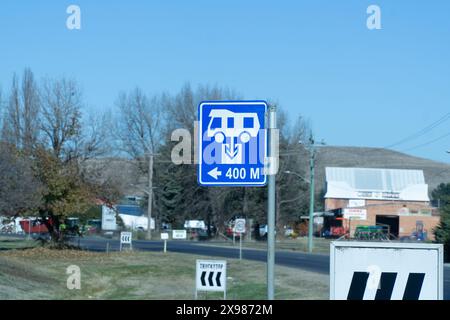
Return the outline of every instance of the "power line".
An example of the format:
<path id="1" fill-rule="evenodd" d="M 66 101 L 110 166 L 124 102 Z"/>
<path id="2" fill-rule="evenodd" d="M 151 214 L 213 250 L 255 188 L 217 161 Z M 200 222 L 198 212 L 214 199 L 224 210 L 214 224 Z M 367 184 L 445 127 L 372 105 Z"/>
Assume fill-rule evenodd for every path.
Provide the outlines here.
<path id="1" fill-rule="evenodd" d="M 403 144 L 407 142 L 418 138 L 426 134 L 449 119 L 450 119 L 450 113 L 447 113 L 439 119 L 431 124 L 422 129 L 417 132 L 398 141 L 383 148 L 390 148 Z"/>
<path id="2" fill-rule="evenodd" d="M 408 151 L 414 150 L 422 147 L 425 146 L 429 145 L 443 139 L 444 138 L 450 136 L 450 132 L 448 133 L 447 133 L 434 139 L 429 141 L 422 144 L 417 145 L 411 148 L 404 150 L 405 152 Z"/>

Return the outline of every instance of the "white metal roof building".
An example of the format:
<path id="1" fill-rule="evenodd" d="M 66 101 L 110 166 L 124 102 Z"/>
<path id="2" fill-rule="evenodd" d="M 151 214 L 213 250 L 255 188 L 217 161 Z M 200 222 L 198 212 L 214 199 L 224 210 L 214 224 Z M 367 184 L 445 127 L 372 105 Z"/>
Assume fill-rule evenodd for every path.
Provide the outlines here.
<path id="1" fill-rule="evenodd" d="M 351 199 L 395 200 L 404 201 L 421 201 L 426 202 L 430 201 L 428 194 L 428 186 L 425 182 L 423 170 L 384 169 L 366 168 L 356 168 L 326 167 L 326 185 L 327 191 L 324 198 Z"/>

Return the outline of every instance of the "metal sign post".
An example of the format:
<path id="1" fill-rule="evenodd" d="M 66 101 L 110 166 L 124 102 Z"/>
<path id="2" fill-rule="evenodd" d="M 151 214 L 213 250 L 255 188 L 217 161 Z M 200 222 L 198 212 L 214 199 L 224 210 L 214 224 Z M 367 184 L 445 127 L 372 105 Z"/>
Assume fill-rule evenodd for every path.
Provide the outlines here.
<path id="1" fill-rule="evenodd" d="M 166 253 L 167 251 L 167 241 L 169 237 L 169 234 L 167 233 L 161 233 L 161 239 L 164 240 L 164 247 L 163 252 Z"/>
<path id="2" fill-rule="evenodd" d="M 270 107 L 268 114 L 268 134 L 270 138 L 269 141 L 269 156 L 267 165 L 268 183 L 268 231 L 267 244 L 268 248 L 267 257 L 267 296 L 268 300 L 274 300 L 274 277 L 275 255 L 275 189 L 276 182 L 275 177 L 276 170 L 274 167 L 277 160 L 275 156 L 276 152 L 274 144 L 275 144 L 275 140 L 273 136 L 273 132 L 276 128 L 276 111 L 275 107 Z"/>
<path id="3" fill-rule="evenodd" d="M 237 233 L 239 236 L 239 259 L 242 260 L 242 237 L 245 232 L 246 228 L 246 220 L 244 219 L 236 219 L 235 221 L 233 233 Z"/>
<path id="4" fill-rule="evenodd" d="M 239 260 L 242 260 L 242 233 L 239 233 Z"/>

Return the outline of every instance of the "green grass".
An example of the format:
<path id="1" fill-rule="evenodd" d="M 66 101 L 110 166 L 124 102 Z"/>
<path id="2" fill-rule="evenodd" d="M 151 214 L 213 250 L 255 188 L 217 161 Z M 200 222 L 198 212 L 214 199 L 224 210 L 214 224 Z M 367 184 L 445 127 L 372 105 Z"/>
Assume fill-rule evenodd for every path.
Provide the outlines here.
<path id="1" fill-rule="evenodd" d="M 28 250 L 16 250 L 0 251 L 0 299 L 194 299 L 195 263 L 196 259 L 217 259 L 186 254 L 176 253 L 148 252 L 96 253 L 70 250 L 60 251 L 38 248 Z M 276 299 L 328 299 L 328 276 L 304 271 L 298 269 L 276 266 Z M 228 299 L 266 299 L 266 267 L 264 263 L 245 260 L 227 259 Z M 71 265 L 78 265 L 81 271 L 81 290 L 69 290 L 66 286 L 67 277 L 66 268 Z M 201 293 L 198 298 L 221 299 L 221 293 Z"/>
<path id="2" fill-rule="evenodd" d="M 275 246 L 277 250 L 283 250 L 304 252 L 308 252 L 308 241 L 307 237 L 301 237 L 303 238 L 291 239 L 277 240 Z M 321 238 L 314 238 L 313 245 L 313 253 L 329 254 L 330 242 L 333 240 Z M 243 238 L 242 245 L 243 248 L 261 249 L 267 249 L 267 241 L 248 241 Z M 201 244 L 222 246 L 239 248 L 239 240 L 236 240 L 234 244 L 233 243 L 232 239 L 228 241 L 205 241 Z"/>
<path id="3" fill-rule="evenodd" d="M 0 235 L 0 251 L 3 250 L 20 249 L 24 249 L 36 247 L 39 244 L 34 240 L 28 240 L 20 238 L 1 237 Z"/>

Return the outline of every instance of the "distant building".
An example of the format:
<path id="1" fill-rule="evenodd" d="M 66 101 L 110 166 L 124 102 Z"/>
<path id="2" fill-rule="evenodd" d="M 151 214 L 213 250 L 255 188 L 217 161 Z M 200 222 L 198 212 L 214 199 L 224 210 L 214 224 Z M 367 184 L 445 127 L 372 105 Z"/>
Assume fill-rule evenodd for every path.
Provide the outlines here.
<path id="1" fill-rule="evenodd" d="M 436 211 L 432 208 L 428 194 L 428 186 L 425 182 L 423 171 L 418 170 L 383 169 L 326 167 L 326 176 L 325 212 L 331 213 L 324 220 L 323 230 L 327 230 L 333 227 L 340 227 L 353 236 L 357 226 L 361 225 L 366 226 L 380 225 L 389 228 L 389 232 L 395 238 L 412 237 L 434 239 L 432 230 L 439 222 L 439 217 Z"/>
<path id="2" fill-rule="evenodd" d="M 148 227 L 148 217 L 146 213 L 141 206 L 142 198 L 137 196 L 127 196 L 121 200 L 115 207 L 117 212 L 126 227 L 133 230 L 140 230 L 147 231 Z M 152 217 L 151 224 L 151 229 L 155 229 L 155 221 Z"/>

